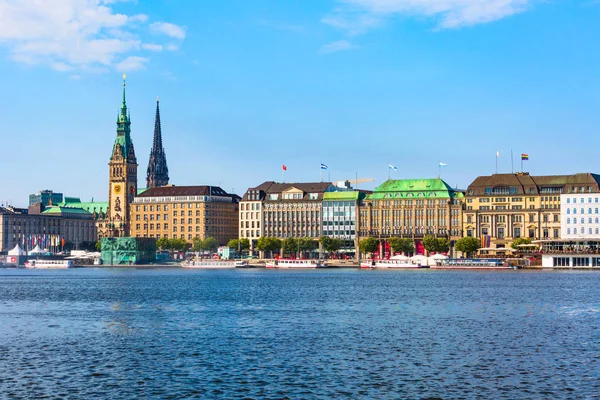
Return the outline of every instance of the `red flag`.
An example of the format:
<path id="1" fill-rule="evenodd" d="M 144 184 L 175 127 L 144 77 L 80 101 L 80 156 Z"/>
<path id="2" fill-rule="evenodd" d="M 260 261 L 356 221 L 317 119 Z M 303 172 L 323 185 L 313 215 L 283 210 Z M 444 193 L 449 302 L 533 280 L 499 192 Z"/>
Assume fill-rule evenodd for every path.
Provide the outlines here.
<path id="1" fill-rule="evenodd" d="M 282 165 L 282 170 L 284 171 L 288 170 L 287 169 L 286 165 Z"/>

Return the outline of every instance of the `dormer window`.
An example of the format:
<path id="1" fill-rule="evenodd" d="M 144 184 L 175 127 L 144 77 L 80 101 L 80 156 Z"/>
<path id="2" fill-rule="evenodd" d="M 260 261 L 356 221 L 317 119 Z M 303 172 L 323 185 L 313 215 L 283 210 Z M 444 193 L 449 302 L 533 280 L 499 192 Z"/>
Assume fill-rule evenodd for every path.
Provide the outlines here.
<path id="1" fill-rule="evenodd" d="M 309 199 L 312 200 L 317 200 L 318 198 L 318 193 L 309 193 Z"/>

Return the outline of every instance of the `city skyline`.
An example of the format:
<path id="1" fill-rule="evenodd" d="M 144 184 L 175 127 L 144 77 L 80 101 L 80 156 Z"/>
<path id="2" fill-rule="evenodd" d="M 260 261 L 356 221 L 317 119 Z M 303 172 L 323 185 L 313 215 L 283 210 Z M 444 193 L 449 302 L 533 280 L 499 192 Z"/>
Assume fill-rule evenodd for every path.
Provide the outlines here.
<path id="1" fill-rule="evenodd" d="M 378 0 L 334 1 L 308 5 L 231 1 L 213 5 L 199 4 L 188 10 L 160 0 L 148 3 L 65 0 L 56 12 L 35 11 L 29 1 L 9 2 L 0 17 L 0 64 L 5 72 L 0 79 L 8 94 L 0 99 L 4 150 L 0 165 L 6 173 L 0 201 L 24 207 L 30 194 L 46 188 L 84 199 L 107 200 L 106 175 L 120 98 L 122 72 L 128 73 L 128 107 L 131 112 L 132 138 L 138 154 L 140 187 L 144 187 L 144 169 L 153 139 L 156 96 L 160 96 L 163 143 L 169 159 L 170 182 L 176 185 L 217 185 L 238 195 L 266 180 L 280 181 L 282 163 L 287 166 L 285 181 L 318 181 L 321 163 L 327 164 L 331 179 L 375 178 L 372 188 L 387 180 L 390 164 L 399 168 L 390 175 L 392 179 L 437 177 L 440 162 L 447 164 L 441 172 L 445 182 L 463 189 L 478 175 L 493 174 L 498 160 L 498 172 L 511 172 L 510 151 L 514 152 L 514 171 L 520 170 L 520 153 L 528 153 L 525 169 L 536 175 L 596 172 L 595 154 L 599 80 L 595 73 L 600 60 L 594 49 L 599 34 L 593 29 L 600 13 L 600 5 L 589 2 L 484 2 L 475 10 L 458 1 L 448 1 L 445 9 L 437 9 L 428 1 Z M 78 50 L 68 50 L 76 38 L 86 45 Z M 94 16 L 92 23 L 85 19 L 86 11 Z M 64 24 L 77 19 L 76 27 Z"/>

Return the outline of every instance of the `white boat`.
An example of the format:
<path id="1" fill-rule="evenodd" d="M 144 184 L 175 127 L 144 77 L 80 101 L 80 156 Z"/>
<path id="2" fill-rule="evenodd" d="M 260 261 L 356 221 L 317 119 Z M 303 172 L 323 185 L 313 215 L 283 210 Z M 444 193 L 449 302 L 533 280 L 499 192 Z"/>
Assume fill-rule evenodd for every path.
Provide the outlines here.
<path id="1" fill-rule="evenodd" d="M 243 260 L 239 260 L 234 262 L 234 266 L 237 268 L 247 268 L 249 265 L 247 261 Z"/>
<path id="2" fill-rule="evenodd" d="M 221 269 L 234 268 L 238 265 L 235 265 L 240 261 L 226 260 L 190 260 L 185 262 L 180 265 L 184 268 L 209 269 Z"/>
<path id="3" fill-rule="evenodd" d="M 452 269 L 475 270 L 500 270 L 511 269 L 513 268 L 501 259 L 460 259 L 462 258 L 452 259 L 447 259 L 437 260 L 437 264 L 429 266 L 432 269 Z"/>
<path id="4" fill-rule="evenodd" d="M 31 269 L 60 269 L 73 268 L 73 260 L 29 260 L 25 262 L 25 267 Z"/>
<path id="5" fill-rule="evenodd" d="M 326 263 L 319 260 L 292 259 L 277 259 L 266 262 L 266 268 L 287 268 L 294 269 L 303 268 L 307 269 L 314 268 L 323 268 L 327 266 Z"/>
<path id="6" fill-rule="evenodd" d="M 362 269 L 385 268 L 393 269 L 422 268 L 421 264 L 414 264 L 409 261 L 400 259 L 374 259 L 361 262 L 360 266 Z"/>

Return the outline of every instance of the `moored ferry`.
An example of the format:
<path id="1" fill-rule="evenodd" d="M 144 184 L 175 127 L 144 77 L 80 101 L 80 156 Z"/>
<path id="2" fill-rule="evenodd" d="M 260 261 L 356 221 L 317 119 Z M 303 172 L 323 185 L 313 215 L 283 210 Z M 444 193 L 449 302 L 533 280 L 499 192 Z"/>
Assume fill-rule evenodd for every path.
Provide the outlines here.
<path id="1" fill-rule="evenodd" d="M 446 269 L 483 270 L 496 270 L 515 269 L 501 259 L 480 259 L 458 258 L 449 258 L 447 259 L 443 259 L 437 260 L 436 265 L 431 265 L 430 269 Z"/>
<path id="2" fill-rule="evenodd" d="M 210 269 L 219 269 L 236 268 L 239 261 L 227 260 L 190 260 L 185 262 L 180 265 L 184 268 Z"/>
<path id="3" fill-rule="evenodd" d="M 41 260 L 35 259 L 37 260 L 29 260 L 25 262 L 25 267 L 31 269 L 60 269 L 73 268 L 73 260 Z"/>
<path id="4" fill-rule="evenodd" d="M 363 269 L 386 268 L 393 269 L 405 269 L 409 268 L 411 269 L 418 268 L 422 268 L 422 265 L 418 263 L 416 264 L 411 263 L 409 260 L 391 259 L 373 259 L 369 260 L 366 260 L 360 263 L 360 267 Z"/>
<path id="5" fill-rule="evenodd" d="M 306 269 L 315 268 L 323 268 L 327 266 L 326 263 L 319 260 L 292 259 L 277 259 L 266 262 L 266 268 L 308 268 Z"/>

